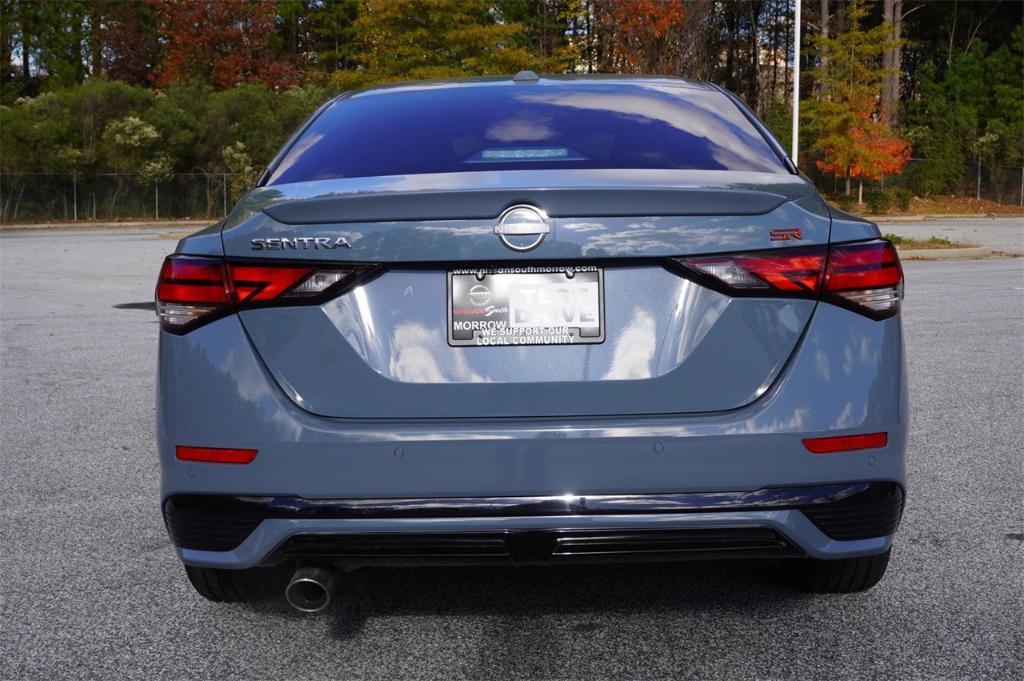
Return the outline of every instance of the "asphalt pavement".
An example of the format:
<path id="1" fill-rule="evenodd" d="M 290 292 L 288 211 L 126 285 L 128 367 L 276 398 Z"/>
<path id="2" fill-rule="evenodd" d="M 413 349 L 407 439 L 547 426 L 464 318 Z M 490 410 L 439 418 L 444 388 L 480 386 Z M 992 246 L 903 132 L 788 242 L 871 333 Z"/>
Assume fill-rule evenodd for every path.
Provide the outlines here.
<path id="1" fill-rule="evenodd" d="M 174 243 L 147 231 L 0 233 L 0 587 L 0 678 L 276 679 L 729 678 L 1024 678 L 1024 373 L 1024 259 L 908 263 L 905 320 L 912 405 L 908 505 L 886 579 L 869 593 L 810 597 L 777 582 L 772 564 L 697 563 L 676 565 L 555 568 L 374 569 L 352 574 L 342 606 L 318 616 L 299 616 L 279 600 L 257 605 L 208 604 L 192 591 L 169 544 L 159 513 L 158 467 L 153 444 L 153 405 L 157 326 L 150 302 L 160 261 Z"/>
<path id="2" fill-rule="evenodd" d="M 1024 217 L 1007 217 L 991 218 L 978 216 L 973 218 L 924 218 L 920 220 L 888 220 L 880 217 L 877 221 L 883 233 L 891 232 L 903 237 L 926 240 L 934 235 L 956 242 L 971 243 L 1005 253 L 1024 256 Z"/>

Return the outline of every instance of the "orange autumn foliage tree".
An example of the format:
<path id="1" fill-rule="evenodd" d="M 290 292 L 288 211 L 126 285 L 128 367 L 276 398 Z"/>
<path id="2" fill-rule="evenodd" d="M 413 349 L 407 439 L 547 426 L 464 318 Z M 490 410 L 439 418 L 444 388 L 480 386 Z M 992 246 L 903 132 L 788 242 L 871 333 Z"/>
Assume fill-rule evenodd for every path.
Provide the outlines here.
<path id="1" fill-rule="evenodd" d="M 881 176 L 899 173 L 911 155 L 911 142 L 896 137 L 889 127 L 872 119 L 870 112 L 866 113 L 862 110 L 849 112 L 847 116 L 839 116 L 832 119 L 837 124 L 815 143 L 815 149 L 823 154 L 815 164 L 821 171 L 843 177 L 857 179 L 878 180 Z"/>
<path id="2" fill-rule="evenodd" d="M 675 73 L 678 67 L 675 58 L 680 52 L 674 44 L 680 37 L 680 29 L 684 27 L 688 17 L 683 0 L 616 0 L 602 6 L 603 12 L 600 19 L 601 29 L 609 38 L 607 49 L 610 53 L 605 60 L 620 72 L 635 73 L 666 74 Z"/>
<path id="3" fill-rule="evenodd" d="M 847 9 L 847 29 L 834 37 L 815 37 L 818 52 L 829 56 L 828 63 L 822 61 L 812 73 L 821 88 L 822 96 L 809 101 L 802 112 L 806 122 L 806 131 L 813 135 L 812 151 L 818 156 L 815 163 L 820 170 L 846 179 L 846 194 L 850 193 L 850 179 L 875 179 L 900 172 L 910 155 L 911 143 L 899 138 L 891 128 L 877 120 L 876 111 L 882 81 L 888 71 L 879 67 L 882 53 L 891 43 L 888 26 L 884 24 L 869 30 L 861 28 L 867 12 L 862 1 L 852 0 Z M 862 201 L 862 181 L 857 200 Z"/>
<path id="4" fill-rule="evenodd" d="M 276 29 L 277 5 L 271 0 L 148 0 L 158 11 L 159 30 L 166 38 L 163 63 L 150 76 L 159 87 L 187 83 L 209 83 L 221 88 L 229 88 L 242 83 L 260 83 L 273 88 L 283 88 L 299 83 L 301 72 L 294 64 L 275 59 L 273 45 Z"/>

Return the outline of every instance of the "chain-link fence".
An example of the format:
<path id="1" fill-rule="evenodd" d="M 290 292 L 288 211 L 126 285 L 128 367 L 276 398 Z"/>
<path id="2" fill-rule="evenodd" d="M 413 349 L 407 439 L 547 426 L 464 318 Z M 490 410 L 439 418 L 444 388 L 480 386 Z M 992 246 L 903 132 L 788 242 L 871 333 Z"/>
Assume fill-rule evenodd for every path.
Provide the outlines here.
<path id="1" fill-rule="evenodd" d="M 238 198 L 240 190 L 232 187 L 232 175 L 225 173 L 179 173 L 162 182 L 145 181 L 133 174 L 99 174 L 95 175 L 2 173 L 0 177 L 0 220 L 1 224 L 63 221 L 153 219 L 216 219 L 224 216 Z M 962 171 L 952 190 L 954 194 L 991 200 L 1004 205 L 1024 206 L 1024 169 L 1019 166 L 992 166 L 981 164 Z M 863 183 L 865 192 L 899 189 L 914 191 L 916 167 L 924 163 L 924 159 L 910 159 L 901 174 Z M 813 166 L 808 171 L 820 189 L 835 196 L 843 192 L 844 179 L 820 175 Z M 852 188 L 856 195 L 856 181 Z"/>
<path id="2" fill-rule="evenodd" d="M 1003 205 L 1024 207 L 1024 167 L 1018 166 L 989 165 L 982 163 L 963 167 L 943 194 L 989 200 Z M 863 180 L 863 189 L 865 193 L 887 190 L 906 190 L 912 194 L 924 196 L 929 193 L 922 188 L 922 179 L 929 171 L 926 158 L 910 158 L 899 175 L 887 176 L 877 180 Z M 845 179 L 823 174 L 813 167 L 803 169 L 826 194 L 841 195 L 845 187 Z M 855 177 L 851 182 L 853 196 L 857 194 L 858 181 Z"/>
<path id="3" fill-rule="evenodd" d="M 221 218 L 237 199 L 232 190 L 231 175 L 223 173 L 180 173 L 162 182 L 145 181 L 133 174 L 101 174 L 86 176 L 71 174 L 0 174 L 0 224 L 95 220 Z"/>
<path id="4" fill-rule="evenodd" d="M 983 163 L 976 163 L 971 166 L 965 166 L 949 193 L 956 195 L 990 200 L 1000 204 L 1024 206 L 1024 168 L 1017 166 L 992 165 Z M 915 189 L 915 174 L 925 170 L 926 159 L 913 158 L 908 161 L 900 175 L 887 178 L 872 184 L 877 188 L 898 188 Z"/>

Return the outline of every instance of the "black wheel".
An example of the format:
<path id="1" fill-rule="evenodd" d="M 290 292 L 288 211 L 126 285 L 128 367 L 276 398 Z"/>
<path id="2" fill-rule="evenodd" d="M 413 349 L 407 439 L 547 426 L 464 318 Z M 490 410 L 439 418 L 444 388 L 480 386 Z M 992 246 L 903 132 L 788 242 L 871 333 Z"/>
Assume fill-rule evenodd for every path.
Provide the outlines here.
<path id="1" fill-rule="evenodd" d="M 272 596 L 275 585 L 283 589 L 283 585 L 276 571 L 261 569 L 235 570 L 207 568 L 185 565 L 186 573 L 191 584 L 199 594 L 210 601 L 230 603 L 259 601 Z"/>
<path id="2" fill-rule="evenodd" d="M 823 560 L 809 558 L 792 560 L 788 566 L 788 576 L 793 585 L 802 590 L 814 593 L 852 593 L 866 590 L 877 584 L 885 573 L 890 556 L 891 549 L 879 554 L 845 559 Z"/>

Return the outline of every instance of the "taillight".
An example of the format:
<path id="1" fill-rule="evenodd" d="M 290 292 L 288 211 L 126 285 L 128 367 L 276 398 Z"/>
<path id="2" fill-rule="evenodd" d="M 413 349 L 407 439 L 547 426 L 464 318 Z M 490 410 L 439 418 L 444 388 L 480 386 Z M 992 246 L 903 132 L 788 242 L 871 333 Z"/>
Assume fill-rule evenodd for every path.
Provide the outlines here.
<path id="1" fill-rule="evenodd" d="M 347 282 L 352 282 L 366 267 L 356 266 L 309 266 L 239 263 L 226 262 L 220 259 L 194 256 L 172 255 L 164 260 L 156 290 L 156 309 L 163 328 L 176 333 L 183 333 L 238 309 L 278 304 L 292 304 L 321 301 L 325 295 L 336 293 Z"/>
<path id="2" fill-rule="evenodd" d="M 878 240 L 869 242 L 834 246 L 830 250 L 829 260 L 825 278 L 824 289 L 826 296 L 832 300 L 877 319 L 886 318 L 898 313 L 903 293 L 903 273 L 895 247 L 888 241 Z"/>
<path id="3" fill-rule="evenodd" d="M 788 248 L 762 252 L 680 258 L 673 259 L 703 282 L 730 295 L 776 296 L 816 298 L 820 295 L 830 302 L 839 304 L 876 319 L 884 319 L 898 312 L 903 290 L 902 270 L 895 249 L 888 241 L 877 240 L 868 242 L 807 248 Z"/>
<path id="4" fill-rule="evenodd" d="M 819 288 L 827 252 L 823 246 L 809 249 L 800 248 L 756 253 L 676 259 L 677 261 L 692 270 L 711 278 L 732 291 L 764 295 L 771 292 L 802 296 L 816 296 Z"/>
<path id="5" fill-rule="evenodd" d="M 168 256 L 163 263 L 156 290 L 156 309 L 162 325 L 169 330 L 190 328 L 193 323 L 204 317 L 211 317 L 229 307 L 231 302 L 231 292 L 225 273 L 225 267 L 223 261 L 207 258 L 198 258 L 178 256 Z"/>

